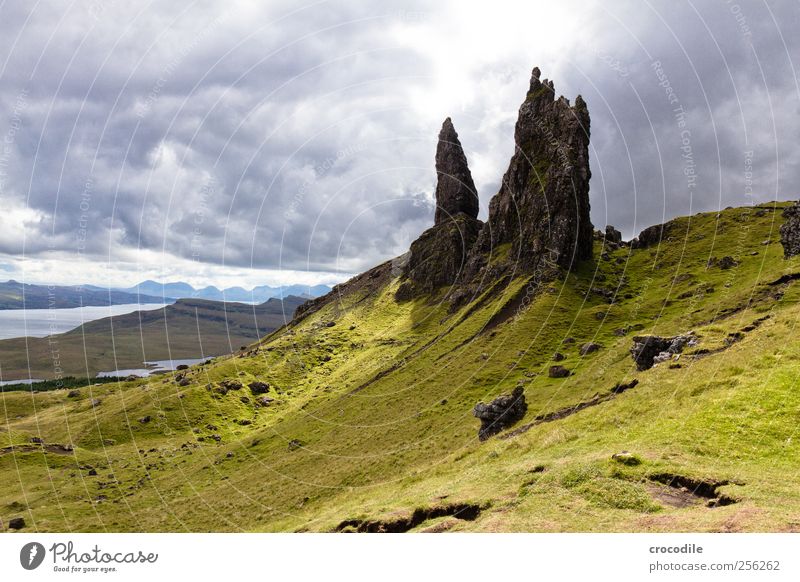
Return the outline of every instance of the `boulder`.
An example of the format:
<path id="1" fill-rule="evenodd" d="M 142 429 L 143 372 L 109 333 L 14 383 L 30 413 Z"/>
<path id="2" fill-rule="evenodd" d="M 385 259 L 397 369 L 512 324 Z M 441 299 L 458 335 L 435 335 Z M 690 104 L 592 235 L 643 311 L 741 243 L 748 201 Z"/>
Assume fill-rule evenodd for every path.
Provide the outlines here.
<path id="1" fill-rule="evenodd" d="M 622 236 L 621 232 L 611 225 L 607 225 L 605 229 L 604 236 L 604 240 L 608 243 L 616 245 L 620 245 L 622 242 Z"/>
<path id="2" fill-rule="evenodd" d="M 270 387 L 268 383 L 258 381 L 254 381 L 248 385 L 253 395 L 257 395 L 264 394 L 269 391 Z"/>
<path id="3" fill-rule="evenodd" d="M 717 267 L 722 270 L 726 270 L 734 267 L 739 265 L 739 262 L 730 256 L 725 256 L 721 258 L 714 257 L 710 258 L 707 263 L 707 268 Z"/>
<path id="4" fill-rule="evenodd" d="M 564 378 L 570 376 L 571 372 L 567 369 L 560 365 L 550 366 L 548 373 L 549 378 Z"/>
<path id="5" fill-rule="evenodd" d="M 637 336 L 633 338 L 633 345 L 631 349 L 631 354 L 639 371 L 650 369 L 655 364 L 672 359 L 676 355 L 681 353 L 685 347 L 697 345 L 698 340 L 693 331 L 688 333 L 671 337 L 649 336 Z"/>
<path id="6" fill-rule="evenodd" d="M 659 224 L 646 228 L 631 242 L 631 246 L 636 249 L 640 249 L 658 245 L 664 237 L 665 238 L 669 230 L 670 226 L 669 224 Z"/>
<path id="7" fill-rule="evenodd" d="M 582 357 L 595 352 L 602 348 L 601 344 L 593 342 L 584 343 L 580 348 L 579 352 Z"/>
<path id="8" fill-rule="evenodd" d="M 784 251 L 784 258 L 788 258 L 800 254 L 800 201 L 793 205 L 784 209 L 782 214 L 784 221 L 780 228 L 780 241 Z"/>
<path id="9" fill-rule="evenodd" d="M 524 417 L 527 410 L 523 387 L 517 386 L 511 394 L 500 396 L 487 404 L 480 402 L 473 408 L 473 415 L 481 421 L 481 426 L 478 433 L 479 439 L 483 441 L 512 425 Z"/>
<path id="10" fill-rule="evenodd" d="M 262 397 L 257 400 L 257 404 L 262 407 L 266 407 L 270 405 L 275 400 L 273 399 L 265 396 L 263 397 Z"/>
<path id="11" fill-rule="evenodd" d="M 240 381 L 232 379 L 226 379 L 219 382 L 220 387 L 224 388 L 226 392 L 230 390 L 238 390 L 242 388 L 242 384 Z"/>

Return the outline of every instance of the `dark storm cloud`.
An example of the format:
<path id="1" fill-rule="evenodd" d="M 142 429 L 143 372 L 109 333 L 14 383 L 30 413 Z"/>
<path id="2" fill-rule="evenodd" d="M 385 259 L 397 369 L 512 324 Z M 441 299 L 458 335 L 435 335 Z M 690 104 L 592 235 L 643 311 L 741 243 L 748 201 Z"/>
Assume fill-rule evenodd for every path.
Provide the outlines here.
<path id="1" fill-rule="evenodd" d="M 725 2 L 618 4 L 597 13 L 597 34 L 572 63 L 571 80 L 584 94 L 592 110 L 594 148 L 592 193 L 593 219 L 597 225 L 613 223 L 632 236 L 644 227 L 678 215 L 764 201 L 798 197 L 800 145 L 793 137 L 800 130 L 796 70 L 797 41 L 792 34 L 800 11 L 795 3 Z"/>
<path id="2" fill-rule="evenodd" d="M 212 264 L 355 272 L 403 251 L 432 220 L 433 156 L 440 120 L 452 113 L 480 189 L 482 212 L 497 189 L 513 146 L 513 125 L 533 64 L 539 64 L 565 96 L 584 95 L 592 114 L 592 217 L 597 226 L 613 223 L 628 235 L 671 216 L 759 200 L 798 196 L 798 91 L 791 56 L 798 54 L 796 3 L 679 2 L 592 4 L 583 13 L 579 37 L 566 40 L 558 56 L 541 59 L 522 36 L 513 55 L 492 60 L 490 41 L 482 63 L 452 62 L 450 68 L 469 67 L 471 81 L 461 104 L 416 101 L 442 72 L 424 38 L 434 38 L 453 7 L 435 9 L 424 3 L 269 3 L 269 10 L 256 3 L 187 2 L 144 4 L 93 0 L 67 5 L 46 2 L 0 8 L 0 103 L 5 114 L 0 130 L 6 137 L 16 124 L 3 164 L 2 196 L 9 226 L 0 236 L 0 253 L 39 256 L 55 250 L 87 257 L 123 257 L 131 249 L 147 249 Z M 424 30 L 420 45 L 398 42 L 391 32 L 408 24 Z M 745 192 L 746 164 L 752 165 L 754 197 Z M 514 19 L 513 13 L 498 10 L 497 19 Z M 679 105 L 686 118 L 675 117 Z"/>

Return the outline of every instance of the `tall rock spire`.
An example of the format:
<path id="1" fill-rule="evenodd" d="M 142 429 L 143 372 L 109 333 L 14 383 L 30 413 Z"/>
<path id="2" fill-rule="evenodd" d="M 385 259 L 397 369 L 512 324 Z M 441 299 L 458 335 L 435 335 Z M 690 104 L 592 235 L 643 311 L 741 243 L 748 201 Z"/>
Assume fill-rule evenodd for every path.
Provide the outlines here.
<path id="1" fill-rule="evenodd" d="M 436 190 L 436 208 L 434 224 L 438 225 L 453 218 L 461 212 L 472 218 L 477 218 L 479 207 L 477 192 L 468 166 L 467 160 L 457 134 L 449 116 L 444 122 L 438 137 L 438 142 L 435 163 L 438 180 Z"/>
<path id="2" fill-rule="evenodd" d="M 403 258 L 403 282 L 395 293 L 398 300 L 404 300 L 434 292 L 443 287 L 452 285 L 461 275 L 470 249 L 480 233 L 483 223 L 477 219 L 479 205 L 475 188 L 465 155 L 449 116 L 444 122 L 439 134 L 435 162 L 438 179 L 436 189 L 436 208 L 434 225 L 419 236 L 411 245 L 409 252 Z"/>
<path id="3" fill-rule="evenodd" d="M 539 271 L 543 265 L 571 269 L 577 262 L 591 257 L 593 228 L 589 216 L 589 181 L 591 176 L 588 153 L 590 121 L 587 106 L 581 96 L 577 97 L 573 107 L 565 97 L 556 98 L 552 81 L 540 80 L 540 70 L 534 67 L 526 100 L 521 105 L 515 129 L 515 150 L 499 191 L 490 202 L 489 217 L 470 258 L 473 272 L 486 264 L 486 256 L 492 248 L 505 243 L 513 243 L 511 256 L 517 268 Z"/>

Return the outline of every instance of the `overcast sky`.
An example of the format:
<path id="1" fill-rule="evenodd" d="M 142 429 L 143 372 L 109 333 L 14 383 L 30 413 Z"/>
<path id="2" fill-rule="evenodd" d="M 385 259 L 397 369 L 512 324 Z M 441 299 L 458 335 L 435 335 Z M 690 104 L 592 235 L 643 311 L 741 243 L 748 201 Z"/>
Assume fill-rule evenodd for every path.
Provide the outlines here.
<path id="1" fill-rule="evenodd" d="M 225 286 L 288 283 L 333 283 L 400 253 L 433 221 L 434 157 L 437 135 L 444 117 L 452 116 L 480 193 L 482 219 L 512 155 L 514 122 L 534 65 L 570 100 L 582 93 L 592 116 L 592 219 L 597 228 L 614 223 L 628 239 L 643 228 L 678 215 L 800 196 L 800 87 L 798 83 L 800 7 L 797 1 L 662 1 L 395 2 L 153 1 L 5 1 L 0 7 L 0 277 L 37 282 L 129 285 L 146 278 Z"/>

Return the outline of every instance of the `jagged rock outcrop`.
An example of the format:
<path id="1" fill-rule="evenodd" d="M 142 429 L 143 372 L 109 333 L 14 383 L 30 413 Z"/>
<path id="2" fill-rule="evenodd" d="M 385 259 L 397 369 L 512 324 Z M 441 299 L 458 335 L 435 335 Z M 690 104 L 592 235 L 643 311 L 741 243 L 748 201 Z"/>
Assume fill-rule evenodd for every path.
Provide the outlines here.
<path id="1" fill-rule="evenodd" d="M 780 241 L 784 250 L 784 258 L 788 258 L 800 254 L 800 201 L 791 206 L 784 209 L 782 214 L 784 218 L 784 223 L 780 228 Z"/>
<path id="2" fill-rule="evenodd" d="M 449 116 L 444 122 L 438 137 L 438 142 L 435 160 L 437 176 L 437 183 L 435 195 L 436 201 L 436 208 L 434 224 L 438 225 L 451 220 L 458 215 L 462 213 L 473 219 L 477 218 L 479 210 L 479 201 L 477 193 L 462 146 Z"/>
<path id="3" fill-rule="evenodd" d="M 620 245 L 623 241 L 621 232 L 611 225 L 606 225 L 605 231 L 604 238 L 606 242 L 611 243 L 616 245 Z"/>
<path id="4" fill-rule="evenodd" d="M 651 226 L 646 228 L 631 242 L 631 246 L 635 249 L 641 249 L 660 244 L 662 239 L 666 237 L 670 227 L 669 223 Z"/>
<path id="5" fill-rule="evenodd" d="M 474 276 L 487 265 L 492 248 L 511 242 L 512 249 L 508 256 L 511 267 L 530 272 L 542 269 L 542 262 L 553 268 L 571 269 L 578 261 L 591 258 L 593 229 L 590 219 L 589 192 L 590 171 L 588 150 L 590 131 L 590 120 L 587 106 L 581 96 L 577 97 L 573 107 L 565 97 L 556 98 L 552 81 L 540 80 L 540 69 L 534 68 L 527 96 L 520 108 L 515 131 L 515 152 L 504 176 L 500 190 L 490 203 L 489 216 L 470 258 L 469 276 Z"/>
<path id="6" fill-rule="evenodd" d="M 476 218 L 478 213 L 478 199 L 466 158 L 450 118 L 446 118 L 440 132 L 436 156 L 437 183 L 436 192 L 437 206 L 434 226 L 424 232 L 411 245 L 409 253 L 403 257 L 402 268 L 403 282 L 395 295 L 398 300 L 407 300 L 420 295 L 431 293 L 444 286 L 451 285 L 457 280 L 463 269 L 470 249 L 480 233 L 483 223 Z"/>
<path id="7" fill-rule="evenodd" d="M 511 394 L 500 396 L 488 404 L 480 402 L 473 408 L 473 415 L 481 421 L 481 425 L 478 435 L 481 441 L 485 440 L 517 422 L 528 412 L 523 387 L 517 386 Z"/>
<path id="8" fill-rule="evenodd" d="M 672 337 L 648 336 L 637 336 L 633 338 L 633 345 L 631 349 L 631 355 L 640 371 L 648 370 L 658 363 L 669 360 L 674 356 L 681 353 L 685 347 L 697 345 L 697 335 L 691 332 Z"/>
<path id="9" fill-rule="evenodd" d="M 422 294 L 430 293 L 443 286 L 451 285 L 456 281 L 464 266 L 468 252 L 477 238 L 483 223 L 462 213 L 455 216 L 425 231 L 412 243 L 405 268 L 405 280 L 398 289 L 395 297 L 399 300 L 406 300 Z"/>

